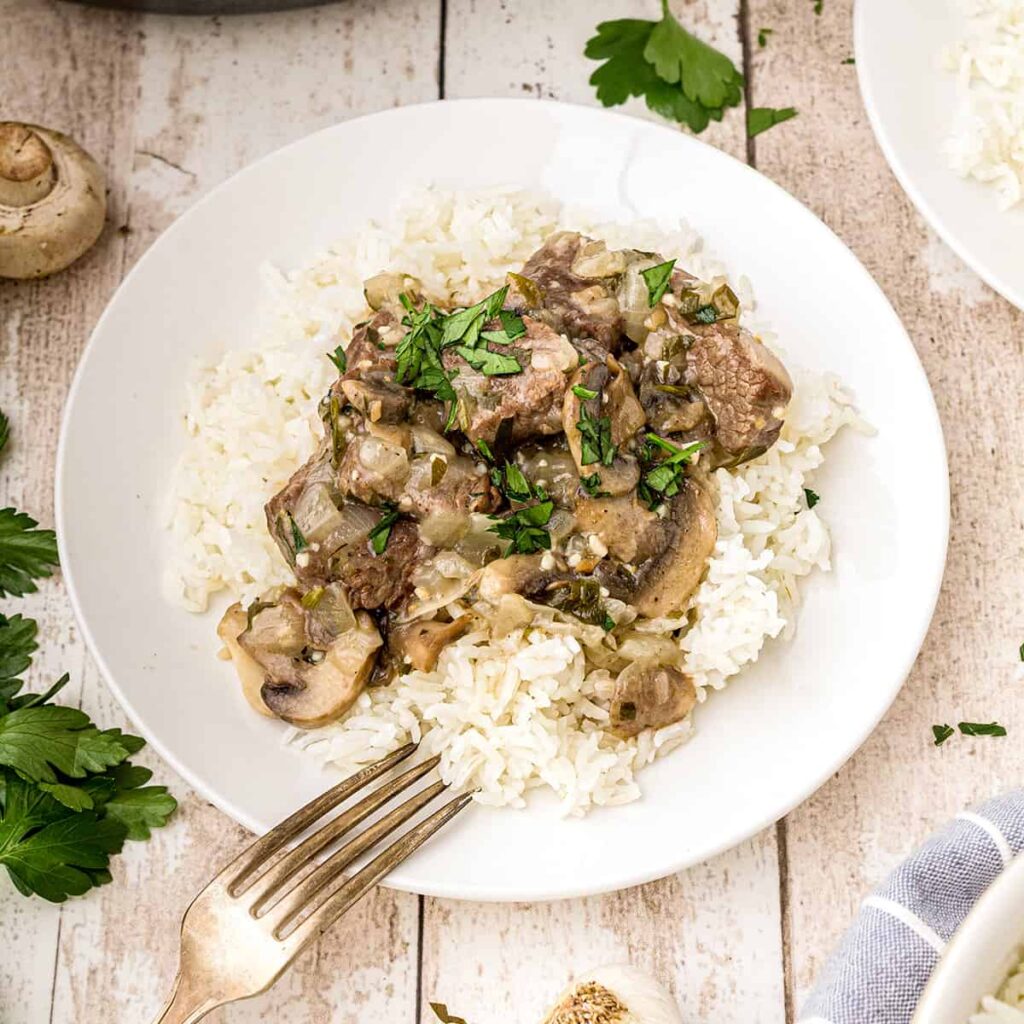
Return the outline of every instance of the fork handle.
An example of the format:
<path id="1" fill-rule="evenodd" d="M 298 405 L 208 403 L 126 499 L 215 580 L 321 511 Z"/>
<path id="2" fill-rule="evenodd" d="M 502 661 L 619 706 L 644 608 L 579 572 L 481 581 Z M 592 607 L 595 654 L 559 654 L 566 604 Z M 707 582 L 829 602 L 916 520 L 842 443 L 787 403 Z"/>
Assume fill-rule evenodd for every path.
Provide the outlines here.
<path id="1" fill-rule="evenodd" d="M 201 995 L 184 982 L 180 974 L 176 977 L 170 998 L 155 1020 L 153 1024 L 193 1024 L 198 1021 L 218 1005 L 219 1001 Z"/>

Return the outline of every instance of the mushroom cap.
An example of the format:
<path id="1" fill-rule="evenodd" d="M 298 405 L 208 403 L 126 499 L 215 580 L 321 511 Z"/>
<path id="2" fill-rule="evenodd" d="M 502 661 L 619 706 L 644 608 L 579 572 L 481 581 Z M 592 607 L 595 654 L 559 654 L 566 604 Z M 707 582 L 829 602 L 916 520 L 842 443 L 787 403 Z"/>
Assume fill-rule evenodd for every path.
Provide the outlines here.
<path id="1" fill-rule="evenodd" d="M 273 713 L 262 700 L 261 691 L 265 678 L 265 670 L 238 642 L 238 636 L 248 628 L 247 613 L 240 603 L 236 602 L 226 610 L 217 628 L 218 635 L 229 653 L 239 680 L 245 698 L 252 708 L 264 716 L 274 717 Z"/>
<path id="2" fill-rule="evenodd" d="M 12 122 L 0 122 L 0 278 L 28 279 L 46 276 L 66 267 L 90 248 L 102 232 L 106 211 L 105 182 L 103 172 L 90 155 L 66 135 L 43 127 Z"/>

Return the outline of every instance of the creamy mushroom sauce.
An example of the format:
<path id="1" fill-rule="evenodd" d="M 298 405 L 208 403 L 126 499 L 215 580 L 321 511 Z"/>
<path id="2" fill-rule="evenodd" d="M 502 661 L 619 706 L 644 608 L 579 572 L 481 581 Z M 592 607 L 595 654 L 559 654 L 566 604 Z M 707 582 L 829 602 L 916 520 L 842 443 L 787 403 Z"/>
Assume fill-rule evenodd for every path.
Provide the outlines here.
<path id="1" fill-rule="evenodd" d="M 268 593 L 246 609 L 233 605 L 219 628 L 253 707 L 307 729 L 341 718 L 367 685 L 384 685 L 409 669 L 432 670 L 446 644 L 483 625 L 502 634 L 529 625 L 539 605 L 602 631 L 625 651 L 635 621 L 683 614 L 705 570 L 717 536 L 711 468 L 735 466 L 766 451 L 777 440 L 793 386 L 780 360 L 738 323 L 738 301 L 726 282 L 703 283 L 655 253 L 608 249 L 604 243 L 569 231 L 553 235 L 501 289 L 470 308 L 449 309 L 405 274 L 381 274 L 365 283 L 370 316 L 332 356 L 340 373 L 321 405 L 325 436 L 315 454 L 266 506 L 268 527 L 295 573 L 295 585 Z M 635 659 L 618 673 L 610 709 L 611 728 L 624 737 L 685 718 L 697 699 L 692 681 L 681 672 L 679 645 L 647 634 Z"/>

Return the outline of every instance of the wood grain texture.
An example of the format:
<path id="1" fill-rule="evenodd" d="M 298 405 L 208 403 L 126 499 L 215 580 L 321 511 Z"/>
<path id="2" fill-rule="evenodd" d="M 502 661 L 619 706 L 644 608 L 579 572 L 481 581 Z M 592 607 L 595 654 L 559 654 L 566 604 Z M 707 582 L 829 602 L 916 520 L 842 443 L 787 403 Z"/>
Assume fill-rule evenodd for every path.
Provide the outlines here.
<path id="1" fill-rule="evenodd" d="M 1017 649 L 1024 636 L 1020 567 L 1024 534 L 1024 414 L 1016 397 L 1024 380 L 1022 315 L 984 286 L 936 240 L 900 190 L 872 136 L 857 90 L 855 68 L 841 62 L 852 54 L 850 1 L 827 0 L 819 18 L 808 4 L 778 0 L 750 0 L 750 25 L 776 27 L 767 48 L 756 53 L 751 78 L 755 104 L 799 107 L 799 118 L 756 139 L 756 166 L 809 205 L 849 244 L 883 287 L 909 331 L 935 392 L 949 450 L 952 497 L 952 529 L 946 578 L 930 633 L 909 681 L 881 726 L 839 775 L 786 819 L 788 869 L 785 897 L 794 985 L 791 1003 L 799 1004 L 864 894 L 933 829 L 962 809 L 1024 779 L 1024 749 L 1013 738 L 1024 725 L 1021 702 L 1015 697 Z M 931 724 L 997 718 L 1007 726 L 1011 739 L 955 738 L 938 750 L 932 745 Z"/>
<path id="2" fill-rule="evenodd" d="M 1017 571 L 1024 543 L 1024 416 L 1020 402 L 1024 317 L 982 285 L 925 227 L 896 185 L 869 131 L 851 66 L 851 0 L 826 0 L 818 17 L 812 0 L 672 0 L 676 11 L 745 68 L 754 106 L 797 106 L 800 117 L 746 145 L 742 109 L 709 129 L 702 138 L 756 165 L 809 205 L 851 245 L 893 301 L 911 333 L 936 394 L 950 449 L 953 529 L 947 578 L 928 640 L 907 686 L 878 731 L 845 769 L 784 822 L 710 863 L 648 886 L 593 899 L 534 906 L 473 905 L 378 892 L 265 997 L 232 1007 L 216 1019 L 235 1022 L 431 1021 L 427 1000 L 441 1000 L 473 1023 L 535 1020 L 576 970 L 627 958 L 670 982 L 690 1020 L 788 1022 L 865 891 L 931 829 L 966 804 L 1020 781 L 1024 755 L 1013 741 L 953 739 L 939 751 L 930 744 L 932 722 L 1001 719 L 1014 735 L 1024 724 L 1014 695 L 1016 649 L 1024 634 L 1024 608 Z M 437 96 L 528 96 L 594 104 L 583 44 L 603 18 L 658 16 L 659 0 L 349 0 L 335 6 L 261 17 L 184 19 L 112 13 L 45 0 L 0 0 L 0 109 L 3 117 L 37 121 L 72 133 L 109 169 L 111 215 L 101 243 L 73 269 L 44 283 L 0 282 L 0 406 L 12 417 L 13 441 L 0 467 L 0 497 L 52 522 L 52 466 L 64 396 L 87 333 L 127 268 L 183 209 L 231 172 L 283 143 L 352 115 Z M 131 844 L 110 887 L 60 908 L 23 900 L 0 882 L 0 1019 L 6 1024 L 78 1024 L 149 1019 L 173 975 L 179 913 L 213 868 L 246 842 L 246 835 L 160 766 L 154 765 L 182 800 L 181 814 L 150 845 Z M 66 694 L 108 725 L 125 724 L 86 652 L 58 579 L 14 607 L 40 619 L 42 648 L 32 678 L 41 682 L 69 670 L 75 682 Z M 756 42 L 760 28 L 773 29 L 764 48 Z M 651 118 L 640 101 L 623 109 Z"/>

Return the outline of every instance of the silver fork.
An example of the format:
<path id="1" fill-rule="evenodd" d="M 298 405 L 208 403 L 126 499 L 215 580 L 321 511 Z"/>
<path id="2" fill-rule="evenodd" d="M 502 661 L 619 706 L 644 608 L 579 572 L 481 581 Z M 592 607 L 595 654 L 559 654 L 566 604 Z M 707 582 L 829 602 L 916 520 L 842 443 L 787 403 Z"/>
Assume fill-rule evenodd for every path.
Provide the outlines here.
<path id="1" fill-rule="evenodd" d="M 385 783 L 290 848 L 285 848 L 319 819 L 413 754 L 416 746 L 409 744 L 323 793 L 251 845 L 209 882 L 186 910 L 182 924 L 179 967 L 171 997 L 154 1024 L 192 1024 L 220 1005 L 255 995 L 269 988 L 298 954 L 329 927 L 380 880 L 465 807 L 472 794 L 458 795 L 409 830 L 350 877 L 343 876 L 346 868 L 418 813 L 448 788 L 438 781 L 402 802 L 317 864 L 317 856 L 434 769 L 440 760 L 436 757 L 416 765 Z"/>

